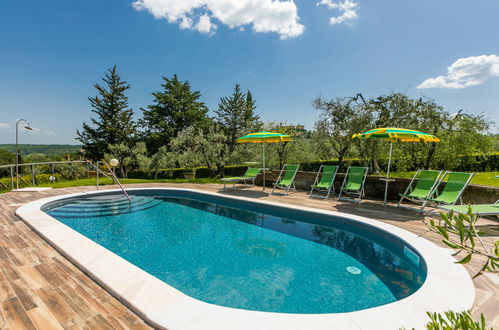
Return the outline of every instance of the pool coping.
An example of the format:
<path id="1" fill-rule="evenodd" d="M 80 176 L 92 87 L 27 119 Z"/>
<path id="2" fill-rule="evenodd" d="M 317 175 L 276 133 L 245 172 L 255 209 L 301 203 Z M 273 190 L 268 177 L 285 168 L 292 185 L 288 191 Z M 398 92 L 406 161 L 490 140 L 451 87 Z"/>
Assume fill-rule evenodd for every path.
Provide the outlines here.
<path id="1" fill-rule="evenodd" d="M 33 201 L 15 210 L 18 216 L 62 254 L 129 308 L 155 327 L 173 329 L 303 329 L 376 329 L 423 328 L 428 321 L 426 311 L 441 312 L 449 310 L 459 311 L 471 309 L 475 296 L 475 288 L 469 275 L 462 265 L 455 264 L 455 260 L 450 254 L 450 250 L 439 247 L 424 238 L 393 225 L 371 219 L 350 214 L 268 201 L 263 201 L 245 197 L 233 196 L 194 189 L 159 188 L 132 188 L 127 191 L 161 190 L 166 191 L 184 191 L 218 197 L 289 208 L 321 214 L 346 217 L 378 228 L 400 237 L 420 253 L 426 262 L 427 278 L 421 288 L 410 296 L 396 302 L 368 309 L 345 313 L 319 314 L 294 314 L 251 311 L 220 306 L 202 302 L 183 293 L 151 275 L 41 211 L 41 207 L 50 202 L 73 197 L 121 192 L 117 189 L 61 195 Z"/>

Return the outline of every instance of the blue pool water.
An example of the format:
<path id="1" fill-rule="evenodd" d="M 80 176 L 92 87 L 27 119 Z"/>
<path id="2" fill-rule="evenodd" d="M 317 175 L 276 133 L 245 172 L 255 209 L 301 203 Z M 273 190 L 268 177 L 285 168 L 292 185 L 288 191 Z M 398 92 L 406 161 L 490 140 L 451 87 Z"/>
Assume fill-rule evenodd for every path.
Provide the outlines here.
<path id="1" fill-rule="evenodd" d="M 370 226 L 355 224 L 349 219 L 298 211 L 255 203 L 236 201 L 189 192 L 135 191 L 131 205 L 119 195 L 101 195 L 49 205 L 44 210 L 53 217 L 154 276 L 192 297 L 206 302 L 229 307 L 272 312 L 299 313 L 327 313 L 348 312 L 377 306 L 397 301 L 415 292 L 424 282 L 426 271 L 422 258 L 399 239 Z"/>

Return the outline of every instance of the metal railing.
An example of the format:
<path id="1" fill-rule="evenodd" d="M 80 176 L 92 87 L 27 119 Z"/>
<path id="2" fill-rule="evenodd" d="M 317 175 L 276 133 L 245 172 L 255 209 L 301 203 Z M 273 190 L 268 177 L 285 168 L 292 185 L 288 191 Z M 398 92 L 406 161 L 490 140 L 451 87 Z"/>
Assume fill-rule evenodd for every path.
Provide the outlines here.
<path id="1" fill-rule="evenodd" d="M 35 166 L 49 166 L 51 176 L 55 179 L 55 171 L 56 165 L 63 165 L 67 164 L 71 167 L 73 171 L 77 171 L 71 166 L 74 164 L 85 164 L 90 167 L 94 168 L 96 172 L 96 191 L 99 187 L 99 175 L 101 174 L 109 179 L 117 182 L 119 186 L 123 193 L 127 198 L 130 202 L 131 199 L 112 169 L 110 167 L 108 163 L 104 161 L 99 161 L 95 164 L 88 160 L 80 160 L 78 161 L 60 161 L 48 162 L 26 163 L 18 164 L 17 167 L 29 167 L 31 170 L 31 185 L 34 186 L 36 185 L 36 177 Z M 5 168 L 10 168 L 10 173 L 11 189 L 14 190 L 18 185 L 18 181 L 19 179 L 28 185 L 15 169 L 16 169 L 16 164 L 8 164 L 6 165 L 0 165 L 0 169 Z M 99 168 L 99 164 L 104 164 L 109 171 L 111 175 L 111 177 Z"/>
<path id="2" fill-rule="evenodd" d="M 99 161 L 98 160 L 96 169 L 100 163 L 103 163 L 107 168 L 111 174 L 114 179 L 118 184 L 123 193 L 128 200 L 128 201 L 132 201 L 130 197 L 122 185 L 112 169 L 110 167 L 108 163 L 104 161 Z M 98 174 L 100 170 L 98 170 L 96 176 L 96 181 L 97 191 L 98 189 L 99 182 L 99 178 Z"/>

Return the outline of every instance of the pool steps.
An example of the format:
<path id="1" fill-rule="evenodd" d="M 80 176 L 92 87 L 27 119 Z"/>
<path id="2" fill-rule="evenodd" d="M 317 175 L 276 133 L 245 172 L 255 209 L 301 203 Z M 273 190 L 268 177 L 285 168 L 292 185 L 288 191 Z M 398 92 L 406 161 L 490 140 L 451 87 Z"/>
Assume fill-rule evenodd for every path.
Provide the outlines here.
<path id="1" fill-rule="evenodd" d="M 97 217 L 127 214 L 152 208 L 160 204 L 162 200 L 150 197 L 140 196 L 141 197 L 131 196 L 131 202 L 124 198 L 100 199 L 84 200 L 77 204 L 73 204 L 66 206 L 59 207 L 49 210 L 48 213 L 61 218 Z"/>

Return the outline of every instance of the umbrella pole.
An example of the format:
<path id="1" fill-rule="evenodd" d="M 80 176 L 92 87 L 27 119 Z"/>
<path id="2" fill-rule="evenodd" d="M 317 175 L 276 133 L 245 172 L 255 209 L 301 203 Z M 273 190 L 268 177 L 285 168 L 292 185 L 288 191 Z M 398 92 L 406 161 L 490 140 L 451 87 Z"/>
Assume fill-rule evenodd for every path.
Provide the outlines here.
<path id="1" fill-rule="evenodd" d="M 266 173 L 265 166 L 265 143 L 262 143 L 263 157 L 263 191 L 265 191 L 265 171 Z"/>
<path id="2" fill-rule="evenodd" d="M 390 142 L 390 147 L 388 165 L 386 178 L 385 185 L 384 204 L 385 206 L 387 202 L 387 198 L 389 179 L 390 170 L 391 160 L 392 156 L 393 142 Z"/>

